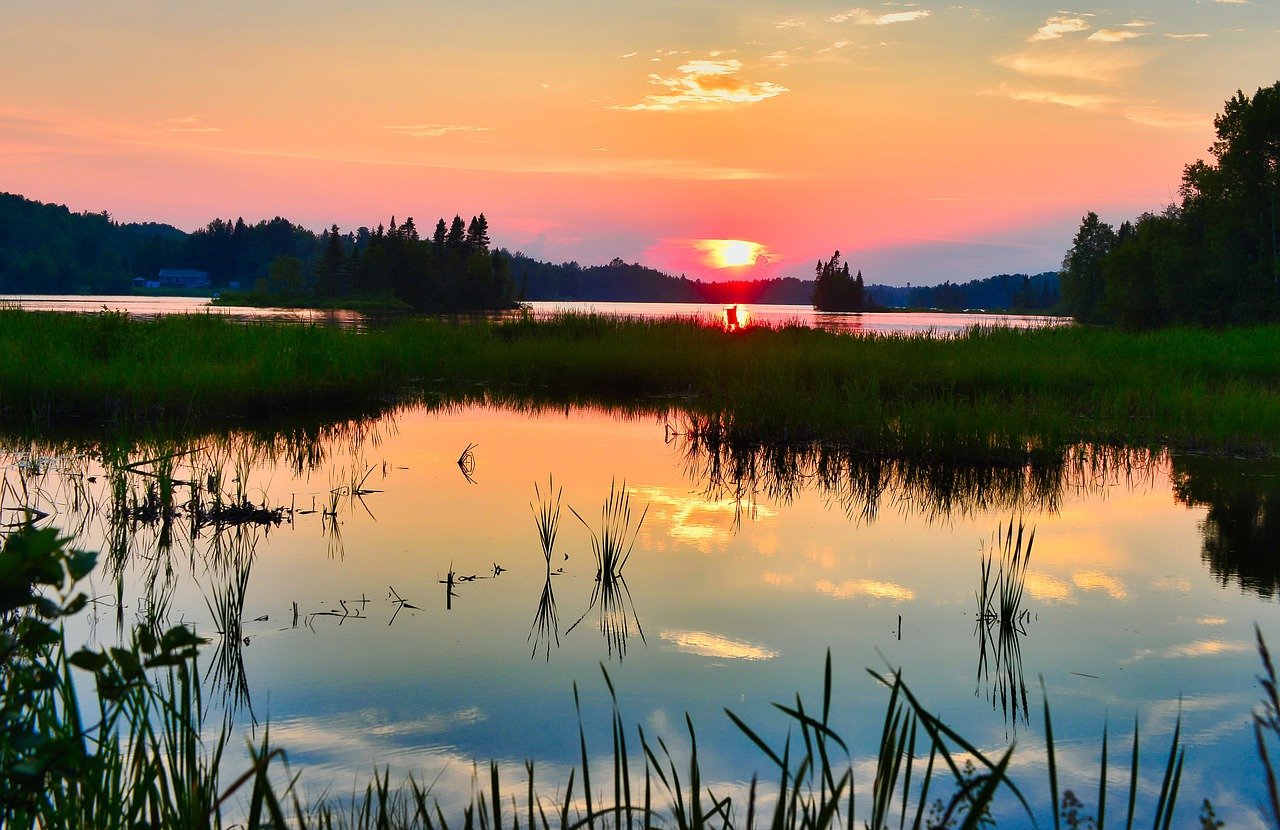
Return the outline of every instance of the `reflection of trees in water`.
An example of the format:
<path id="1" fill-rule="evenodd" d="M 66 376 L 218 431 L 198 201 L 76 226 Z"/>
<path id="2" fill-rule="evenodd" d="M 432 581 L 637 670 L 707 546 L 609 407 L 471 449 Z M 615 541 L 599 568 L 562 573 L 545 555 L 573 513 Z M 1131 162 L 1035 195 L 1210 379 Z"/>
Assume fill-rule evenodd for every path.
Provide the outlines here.
<path id="1" fill-rule="evenodd" d="M 749 512 L 760 496 L 784 504 L 811 487 L 837 505 L 853 520 L 873 522 L 886 504 L 932 522 L 983 511 L 1056 512 L 1065 493 L 1104 494 L 1110 487 L 1151 485 L 1164 465 L 1164 454 L 1144 449 L 1080 445 L 1056 451 L 1029 447 L 1024 453 L 994 452 L 988 455 L 912 454 L 885 455 L 871 448 L 833 443 L 762 441 L 741 438 L 724 419 L 686 415 L 679 426 L 668 429 L 668 439 L 678 442 L 684 457 L 687 475 L 702 486 L 704 494 L 711 499 L 730 499 Z"/>
<path id="2" fill-rule="evenodd" d="M 1183 504 L 1208 508 L 1202 527 L 1202 559 L 1215 577 L 1224 587 L 1234 580 L 1245 590 L 1269 599 L 1280 592 L 1280 464 L 1273 460 L 1220 459 L 1196 457 L 1174 457 L 1172 473 L 1175 497 Z"/>

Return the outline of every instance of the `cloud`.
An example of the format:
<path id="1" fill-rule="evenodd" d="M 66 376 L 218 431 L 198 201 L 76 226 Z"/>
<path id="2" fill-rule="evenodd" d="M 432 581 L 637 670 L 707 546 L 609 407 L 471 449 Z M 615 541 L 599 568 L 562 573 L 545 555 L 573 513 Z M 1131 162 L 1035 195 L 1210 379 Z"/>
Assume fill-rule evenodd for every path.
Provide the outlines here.
<path id="1" fill-rule="evenodd" d="M 1093 109 L 1120 102 L 1117 98 L 1102 94 L 1078 93 L 1068 93 L 1042 89 L 1028 88 L 1014 88 L 1002 83 L 997 89 L 987 91 L 985 94 L 1008 98 L 1012 100 L 1036 103 L 1049 103 L 1074 108 Z"/>
<path id="2" fill-rule="evenodd" d="M 1164 37 L 1172 39 L 1185 41 L 1205 39 L 1211 36 L 1206 33 L 1166 33 Z"/>
<path id="3" fill-rule="evenodd" d="M 418 125 L 410 125 L 388 126 L 384 128 L 414 138 L 431 137 L 437 137 L 456 132 L 484 132 L 493 131 L 493 128 L 468 125 L 422 124 Z"/>
<path id="4" fill-rule="evenodd" d="M 618 55 L 619 58 L 625 59 L 635 57 L 639 54 L 637 53 L 639 52 L 634 51 L 627 53 Z"/>
<path id="5" fill-rule="evenodd" d="M 928 10 L 915 10 L 902 12 L 880 13 L 861 8 L 855 8 L 827 17 L 828 22 L 837 23 L 853 22 L 858 25 L 889 25 L 897 23 L 911 22 L 927 18 L 933 13 Z"/>
<path id="6" fill-rule="evenodd" d="M 1149 126 L 1170 129 L 1202 129 L 1212 121 L 1206 115 L 1172 110 L 1155 103 L 1142 103 L 1121 97 L 1097 93 L 1061 92 L 1047 89 L 1014 87 L 1002 83 L 997 89 L 987 90 L 984 94 L 1002 97 L 1024 102 L 1054 104 L 1077 109 L 1094 110 L 1121 115 L 1128 120 Z"/>
<path id="7" fill-rule="evenodd" d="M 787 87 L 768 81 L 751 81 L 738 77 L 744 66 L 738 59 L 704 58 L 691 60 L 678 67 L 679 76 L 666 77 L 654 74 L 649 75 L 650 82 L 664 90 L 647 95 L 641 102 L 628 106 L 616 105 L 610 108 L 634 111 L 670 111 L 688 109 L 703 109 L 752 104 L 790 91 Z"/>
<path id="8" fill-rule="evenodd" d="M 915 11 L 891 13 L 882 15 L 873 21 L 874 25 L 888 25 L 896 23 L 908 22 L 912 22 L 929 17 L 932 13 L 928 10 L 915 10 Z"/>
<path id="9" fill-rule="evenodd" d="M 203 116 L 195 115 L 190 115 L 169 119 L 166 123 L 172 125 L 168 127 L 168 132 L 175 133 L 211 133 L 220 132 L 221 128 L 211 126 L 203 124 Z"/>
<path id="10" fill-rule="evenodd" d="M 1126 72 L 1146 64 L 1153 57 L 1150 53 L 1134 49 L 1122 50 L 1107 49 L 1078 43 L 1049 50 L 1042 49 L 1028 50 L 999 57 L 995 63 L 1019 73 L 1034 77 L 1050 77 L 1109 84 L 1115 83 Z"/>
<path id="11" fill-rule="evenodd" d="M 804 21 L 798 18 L 791 18 L 784 20 L 775 22 L 774 26 L 779 29 L 794 28 L 804 25 Z"/>
<path id="12" fill-rule="evenodd" d="M 1027 39 L 1031 42 L 1038 42 L 1058 39 L 1066 34 L 1085 31 L 1092 27 L 1087 21 L 1080 17 L 1074 17 L 1063 15 L 1059 15 L 1050 18 L 1034 33 Z"/>
<path id="13" fill-rule="evenodd" d="M 1136 38 L 1143 37 L 1144 33 L 1131 31 L 1122 29 L 1100 29 L 1090 35 L 1087 40 L 1092 42 L 1117 43 Z"/>
<path id="14" fill-rule="evenodd" d="M 1126 118 L 1137 123 L 1156 127 L 1174 129 L 1203 129 L 1212 123 L 1212 118 L 1204 114 L 1189 113 L 1171 110 L 1155 104 L 1131 105 L 1125 113 Z"/>

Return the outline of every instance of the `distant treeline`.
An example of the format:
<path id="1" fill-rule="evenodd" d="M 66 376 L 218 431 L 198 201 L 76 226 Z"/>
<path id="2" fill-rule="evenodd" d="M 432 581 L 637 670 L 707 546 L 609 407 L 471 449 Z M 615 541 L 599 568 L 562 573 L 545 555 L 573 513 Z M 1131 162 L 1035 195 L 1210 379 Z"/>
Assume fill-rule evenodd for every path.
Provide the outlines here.
<path id="1" fill-rule="evenodd" d="M 1016 274 L 1003 274 L 961 283 L 944 282 L 935 286 L 910 286 L 900 287 L 876 285 L 868 285 L 868 293 L 872 301 L 884 306 L 954 310 L 973 309 L 991 310 L 1044 311 L 1053 309 L 1060 301 L 1058 272 L 1045 272 L 1036 275 Z"/>
<path id="2" fill-rule="evenodd" d="M 191 233 L 159 223 L 118 223 L 105 213 L 75 213 L 60 205 L 46 204 L 10 194 L 0 194 L 0 293 L 129 293 L 137 276 L 153 280 L 163 268 L 185 268 L 207 271 L 216 290 L 235 283 L 264 302 L 331 300 L 352 295 L 390 297 L 416 308 L 449 310 L 506 307 L 515 299 L 602 302 L 665 302 L 811 305 L 816 282 L 793 277 L 711 282 L 674 276 L 620 258 L 599 266 L 542 262 L 518 252 L 489 251 L 488 225 L 483 216 L 437 222 L 431 238 L 422 239 L 413 221 L 345 232 L 333 227 L 319 234 L 280 217 L 251 224 L 244 221 L 218 219 Z M 970 282 L 911 287 L 865 284 L 865 306 L 1008 310 L 1043 310 L 1057 303 L 1057 274 L 1003 275 Z M 481 248 L 488 254 L 484 263 L 474 254 Z"/>
<path id="3" fill-rule="evenodd" d="M 278 256 L 292 256 L 309 261 L 318 249 L 319 235 L 279 217 L 248 226 L 242 219 L 233 222 L 219 219 L 190 234 L 163 223 L 117 223 L 106 213 L 73 213 L 62 205 L 47 204 L 0 192 L 0 293 L 127 293 L 135 277 L 144 276 L 153 279 L 162 268 L 186 268 L 208 271 L 214 284 L 265 277 L 270 263 Z"/>
<path id="4" fill-rule="evenodd" d="M 528 300 L 600 302 L 678 302 L 727 304 L 736 303 L 812 305 L 816 281 L 791 277 L 745 281 L 707 282 L 672 276 L 652 268 L 615 259 L 607 265 L 585 267 L 576 262 L 557 264 L 540 261 L 518 252 L 511 255 L 511 273 L 521 297 Z M 1002 275 L 960 283 L 945 282 L 938 286 L 903 287 L 869 284 L 864 287 L 868 304 L 886 307 L 912 307 L 953 309 L 978 308 L 993 310 L 1048 310 L 1058 302 L 1058 273 L 1050 272 L 1034 275 Z"/>
<path id="5" fill-rule="evenodd" d="M 609 302 L 672 302 L 705 303 L 810 304 L 814 283 L 792 277 L 761 280 L 710 282 L 689 279 L 683 275 L 676 277 L 637 263 L 628 263 L 617 257 L 605 265 L 583 266 L 576 262 L 556 264 L 537 260 L 518 252 L 511 255 L 511 272 L 519 293 L 526 300 Z"/>
<path id="6" fill-rule="evenodd" d="M 1086 214 L 1062 265 L 1063 307 L 1080 321 L 1144 328 L 1181 324 L 1216 325 L 1280 320 L 1280 86 L 1279 82 L 1248 97 L 1238 91 L 1214 120 L 1217 140 L 1208 148 L 1217 163 L 1197 161 L 1184 169 L 1179 203 L 1112 228 L 1092 212 Z"/>

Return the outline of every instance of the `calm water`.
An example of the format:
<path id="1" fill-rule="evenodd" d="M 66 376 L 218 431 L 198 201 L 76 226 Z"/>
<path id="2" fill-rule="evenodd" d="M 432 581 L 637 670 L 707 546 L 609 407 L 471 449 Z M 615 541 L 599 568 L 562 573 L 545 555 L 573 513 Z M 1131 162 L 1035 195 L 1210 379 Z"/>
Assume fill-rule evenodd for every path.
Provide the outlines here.
<path id="1" fill-rule="evenodd" d="M 1064 318 L 1024 315 L 889 312 L 866 314 L 816 312 L 809 306 L 765 305 L 744 306 L 754 324 L 774 326 L 795 324 L 853 333 L 929 333 L 942 336 L 963 332 L 974 326 L 1040 327 L 1067 323 Z M 143 317 L 163 314 L 216 313 L 239 319 L 267 319 L 333 323 L 341 325 L 357 324 L 365 318 L 357 312 L 250 308 L 213 306 L 204 298 L 64 295 L 0 295 L 0 306 L 11 305 L 33 310 L 89 313 L 103 310 L 124 311 Z M 721 320 L 725 306 L 713 304 L 634 303 L 532 302 L 527 304 L 538 317 L 564 312 L 615 314 L 642 317 L 685 317 L 703 320 Z"/>
<path id="2" fill-rule="evenodd" d="M 1186 826 L 1206 796 L 1233 828 L 1261 826 L 1254 807 L 1264 797 L 1248 717 L 1259 696 L 1253 625 L 1278 645 L 1275 467 L 1141 454 L 1117 456 L 1083 450 L 1066 463 L 1031 469 L 896 463 L 810 448 L 717 452 L 695 440 L 680 417 L 626 420 L 595 410 L 526 413 L 463 407 L 447 411 L 411 409 L 369 424 L 336 428 L 323 438 L 266 444 L 242 436 L 202 437 L 172 462 L 171 475 L 209 492 L 281 510 L 278 524 L 193 528 L 190 485 L 177 487 L 179 504 L 167 529 L 146 512 L 156 464 L 106 465 L 92 452 L 24 444 L 1 455 L 5 509 L 22 495 L 83 546 L 106 551 L 94 578 L 95 612 L 69 633 L 73 640 L 111 640 L 147 613 L 192 623 L 216 640 L 205 652 L 207 688 L 244 730 L 265 722 L 312 794 L 330 786 L 340 794 L 381 765 L 435 784 L 448 806 L 470 791 L 474 761 L 499 760 L 516 783 L 530 757 L 543 784 L 562 787 L 578 755 L 572 687 L 578 685 L 592 755 L 609 757 L 607 667 L 626 721 L 686 748 L 683 716 L 692 716 L 709 785 L 716 792 L 738 789 L 769 763 L 723 716 L 727 706 L 780 746 L 788 724 L 769 704 L 821 697 L 823 655 L 830 649 L 836 670 L 834 721 L 854 750 L 860 796 L 867 793 L 887 695 L 864 670 L 899 666 L 912 689 L 958 731 L 992 753 L 1016 740 L 1018 777 L 1033 797 L 1044 790 L 1039 678 L 1052 702 L 1062 785 L 1093 794 L 1103 723 L 1111 722 L 1113 776 L 1124 781 L 1133 718 L 1141 719 L 1147 800 L 1155 797 L 1175 719 L 1181 710 L 1188 752 L 1177 826 Z M 1036 531 L 1024 605 L 1029 615 L 1015 645 L 984 641 L 974 625 L 980 554 L 1012 516 Z M 592 604 L 595 570 L 587 531 L 567 508 L 595 523 L 612 484 L 624 482 L 644 521 L 624 572 L 627 594 L 618 605 Z M 552 476 L 565 504 L 549 577 L 539 545 L 531 504 Z M 244 643 L 221 644 L 209 610 L 245 570 Z M 168 454 L 167 448 L 133 453 L 133 463 Z M 1022 711 L 1022 683 L 1033 714 Z"/>

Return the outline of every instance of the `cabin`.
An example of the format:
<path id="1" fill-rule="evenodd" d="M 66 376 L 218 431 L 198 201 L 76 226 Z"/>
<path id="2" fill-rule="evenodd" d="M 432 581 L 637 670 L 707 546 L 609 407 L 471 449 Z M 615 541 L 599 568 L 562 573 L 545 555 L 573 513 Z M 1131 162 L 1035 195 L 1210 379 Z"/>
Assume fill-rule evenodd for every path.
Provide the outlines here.
<path id="1" fill-rule="evenodd" d="M 205 271 L 190 269 L 161 269 L 158 274 L 159 287 L 168 288 L 201 288 L 208 287 L 211 283 L 210 274 Z"/>

